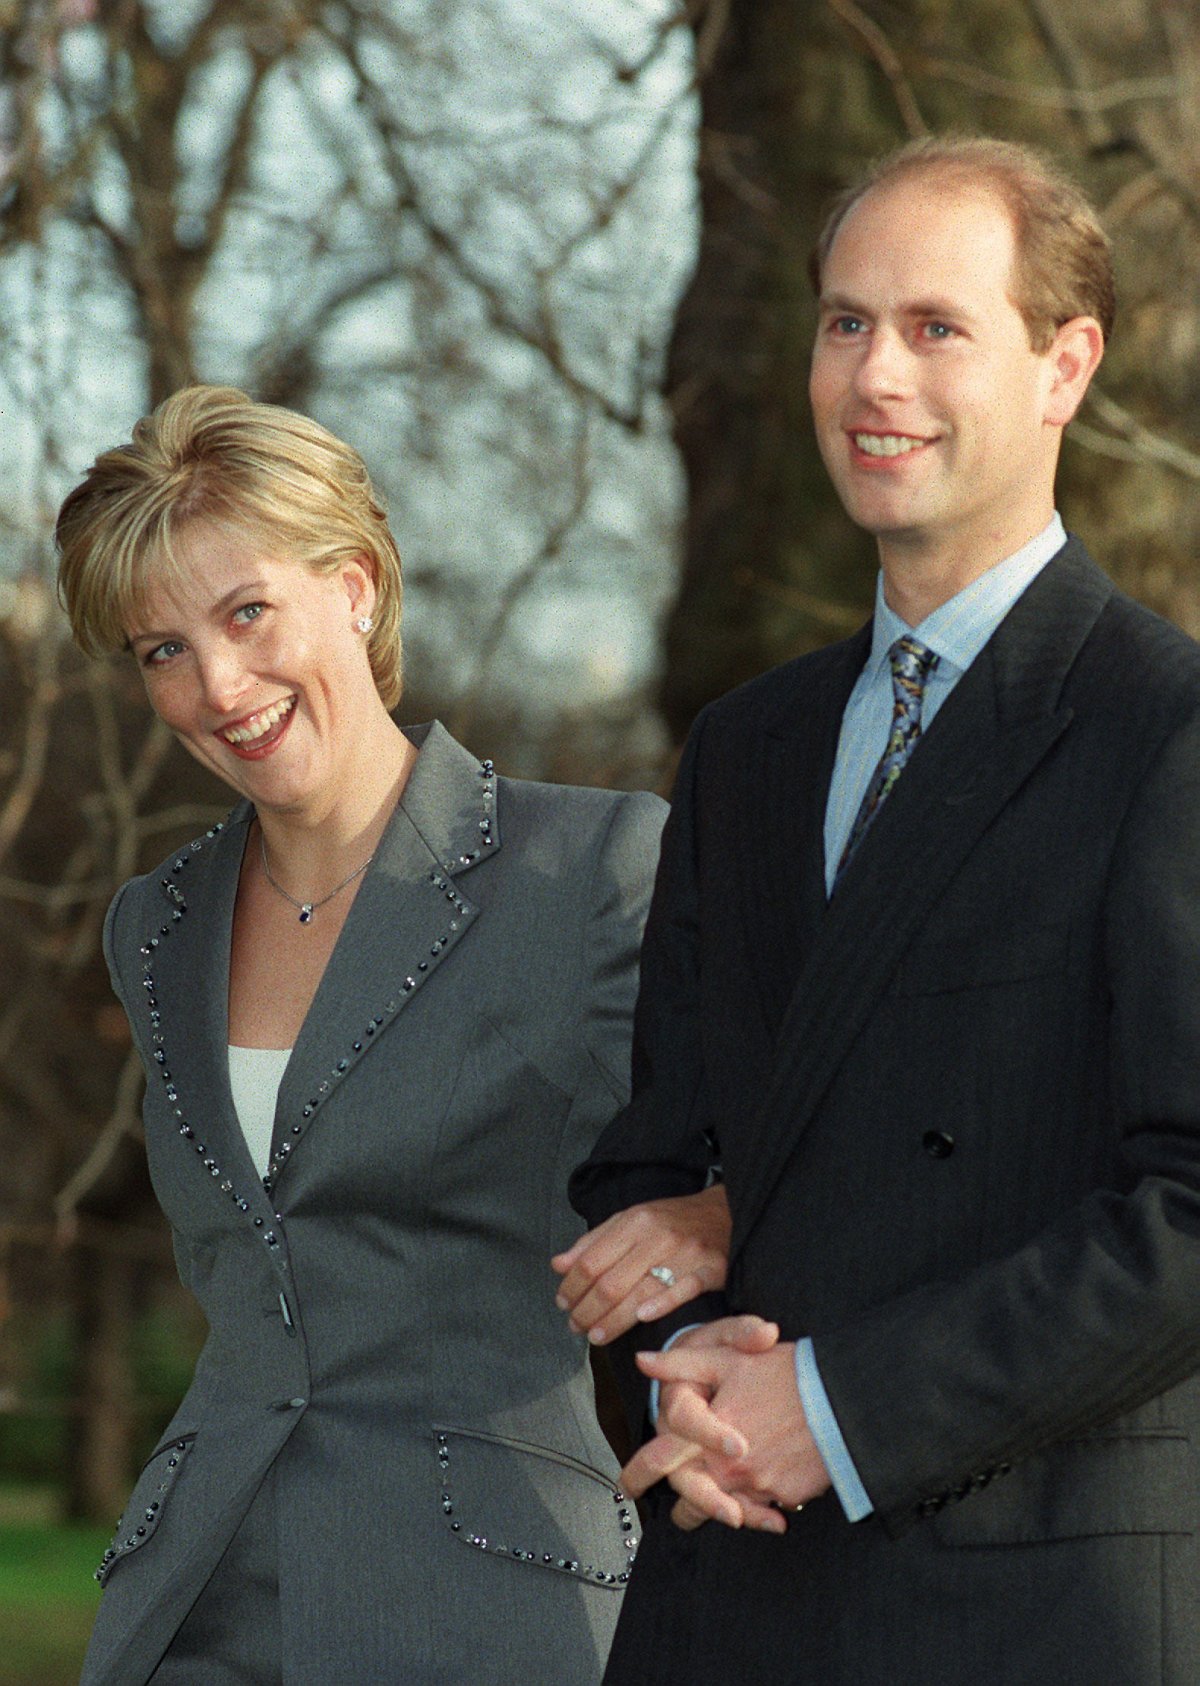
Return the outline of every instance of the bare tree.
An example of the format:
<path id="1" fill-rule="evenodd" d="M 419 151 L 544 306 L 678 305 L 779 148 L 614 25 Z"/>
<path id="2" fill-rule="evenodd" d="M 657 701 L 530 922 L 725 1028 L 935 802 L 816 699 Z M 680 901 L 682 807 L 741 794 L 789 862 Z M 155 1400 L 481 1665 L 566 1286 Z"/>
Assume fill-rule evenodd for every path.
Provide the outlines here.
<path id="1" fill-rule="evenodd" d="M 359 446 L 388 495 L 408 560 L 410 715 L 434 711 L 508 764 L 540 766 L 562 747 L 565 713 L 590 698 L 574 719 L 573 773 L 648 779 L 661 744 L 648 703 L 655 609 L 669 583 L 678 485 L 658 384 L 670 312 L 687 263 L 688 36 L 669 1 L 608 0 L 585 17 L 559 0 L 176 0 L 20 0 L 0 10 L 0 301 L 18 330 L 0 339 L 0 841 L 0 1119 L 0 1257 L 42 1258 L 45 1290 L 73 1308 L 78 1351 L 69 1489 L 80 1514 L 116 1514 L 140 1427 L 129 1371 L 130 1327 L 169 1262 L 140 1146 L 140 1073 L 98 957 L 101 920 L 116 885 L 204 827 L 228 804 L 147 716 L 132 668 L 85 665 L 71 648 L 50 586 L 52 514 L 89 459 L 169 391 L 192 379 L 228 380 L 316 414 Z M 30 1402 L 21 1351 L 0 1343 L 0 1401 Z M 674 234 L 662 227 L 662 195 L 675 195 Z"/>

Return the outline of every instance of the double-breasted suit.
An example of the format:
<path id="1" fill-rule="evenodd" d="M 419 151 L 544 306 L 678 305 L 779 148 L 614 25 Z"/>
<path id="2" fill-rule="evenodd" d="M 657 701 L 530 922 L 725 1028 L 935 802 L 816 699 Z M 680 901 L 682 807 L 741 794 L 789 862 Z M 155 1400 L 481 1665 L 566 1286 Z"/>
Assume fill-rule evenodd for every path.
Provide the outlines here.
<path id="1" fill-rule="evenodd" d="M 638 949 L 664 808 L 654 797 L 516 783 L 495 776 L 436 726 L 412 731 L 422 753 L 355 900 L 281 1081 L 268 1176 L 257 1175 L 233 1110 L 227 1067 L 228 959 L 233 908 L 252 809 L 248 806 L 117 896 L 105 934 L 111 970 L 147 1068 L 146 1141 L 155 1188 L 172 1226 L 181 1276 L 202 1302 L 211 1330 L 188 1393 L 141 1476 L 102 1569 L 105 1591 L 84 1678 L 89 1685 L 146 1681 L 237 1531 L 265 1516 L 279 1581 L 279 1678 L 288 1683 L 593 1682 L 598 1678 L 636 1542 L 635 1518 L 614 1487 L 615 1463 L 596 1422 L 585 1346 L 556 1309 L 549 1256 L 579 1233 L 564 1196 L 566 1177 L 624 1097 Z"/>
<path id="2" fill-rule="evenodd" d="M 709 1524 L 687 1535 L 667 1521 L 667 1492 L 649 1523 L 613 1653 L 612 1682 L 693 1682 L 747 1678 L 862 1686 L 1190 1685 L 1200 1678 L 1200 1565 L 1195 1536 L 1200 1470 L 1200 647 L 1118 593 L 1073 539 L 1023 594 L 940 710 L 828 902 L 821 834 L 843 709 L 869 649 L 869 631 L 763 676 L 707 709 L 685 751 L 647 935 L 635 1041 L 634 1094 L 572 1186 L 592 1222 L 639 1198 L 694 1189 L 718 1156 L 734 1216 L 728 1289 L 708 1310 L 748 1311 L 778 1321 L 785 1340 L 811 1336 L 823 1386 L 875 1512 L 851 1525 L 832 1492 L 807 1506 L 781 1537 Z"/>

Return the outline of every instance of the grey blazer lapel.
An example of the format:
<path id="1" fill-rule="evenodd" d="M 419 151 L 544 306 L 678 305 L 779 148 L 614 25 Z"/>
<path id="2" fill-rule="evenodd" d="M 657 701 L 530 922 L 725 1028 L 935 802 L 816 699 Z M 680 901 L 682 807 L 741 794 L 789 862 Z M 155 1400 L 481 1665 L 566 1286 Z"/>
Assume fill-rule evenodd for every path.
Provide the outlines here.
<path id="1" fill-rule="evenodd" d="M 820 924 L 783 1022 L 776 1057 L 732 1175 L 728 1164 L 735 1217 L 732 1253 L 742 1248 L 792 1151 L 891 977 L 905 950 L 976 843 L 1068 726 L 1073 711 L 1061 701 L 1064 680 L 1114 588 L 1073 540 L 1024 593 L 944 706 L 869 832 Z"/>
<path id="2" fill-rule="evenodd" d="M 293 1050 L 279 1092 L 267 1186 L 273 1189 L 322 1107 L 349 1071 L 389 1034 L 409 1001 L 446 965 L 480 912 L 463 888 L 471 870 L 501 847 L 495 771 L 463 750 L 439 722 L 407 730 L 422 751 L 360 887 Z"/>
<path id="3" fill-rule="evenodd" d="M 251 807 L 241 801 L 224 823 L 179 851 L 160 880 L 162 921 L 146 935 L 142 947 L 152 1047 L 150 1084 L 157 1078 L 177 1116 L 196 1132 L 194 1139 L 210 1150 L 200 1157 L 237 1172 L 239 1184 L 252 1187 L 258 1181 L 234 1110 L 228 1070 L 228 994 L 231 929 Z"/>

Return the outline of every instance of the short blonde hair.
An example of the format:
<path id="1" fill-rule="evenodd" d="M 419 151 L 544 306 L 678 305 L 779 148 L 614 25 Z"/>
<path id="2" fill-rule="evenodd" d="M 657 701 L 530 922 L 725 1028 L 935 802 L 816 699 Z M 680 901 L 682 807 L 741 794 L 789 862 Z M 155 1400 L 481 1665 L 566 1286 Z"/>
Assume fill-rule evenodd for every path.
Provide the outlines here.
<path id="1" fill-rule="evenodd" d="M 382 506 L 359 454 L 311 419 L 283 407 L 256 402 L 236 388 L 198 385 L 179 390 L 136 424 L 131 441 L 102 453 L 63 504 L 56 524 L 59 592 L 79 647 L 90 656 L 122 650 L 142 606 L 151 569 L 178 566 L 174 546 L 191 523 L 211 519 L 262 540 L 318 572 L 333 572 L 352 559 L 360 559 L 373 575 L 376 597 L 367 654 L 384 707 L 395 708 L 401 693 L 402 564 Z"/>
<path id="2" fill-rule="evenodd" d="M 822 274 L 839 227 L 853 206 L 877 186 L 928 175 L 954 186 L 992 193 L 1004 207 L 1012 220 L 1015 242 L 1012 300 L 1025 322 L 1033 351 L 1047 352 L 1059 327 L 1079 315 L 1097 319 L 1107 342 L 1116 312 L 1111 244 L 1083 190 L 1051 159 L 1028 145 L 981 136 L 924 136 L 887 154 L 833 201 L 810 262 L 810 277 L 819 294 Z"/>

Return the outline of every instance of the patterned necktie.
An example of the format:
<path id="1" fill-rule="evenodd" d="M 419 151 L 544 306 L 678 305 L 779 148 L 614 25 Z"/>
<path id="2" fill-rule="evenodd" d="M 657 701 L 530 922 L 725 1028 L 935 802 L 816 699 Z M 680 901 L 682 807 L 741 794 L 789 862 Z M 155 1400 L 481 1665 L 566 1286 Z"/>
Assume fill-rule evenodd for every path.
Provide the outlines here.
<path id="1" fill-rule="evenodd" d="M 921 734 L 921 714 L 925 683 L 940 658 L 912 636 L 904 635 L 888 651 L 894 695 L 892 726 L 883 754 L 870 779 L 838 864 L 833 886 L 834 890 L 882 804 L 892 790 Z"/>

